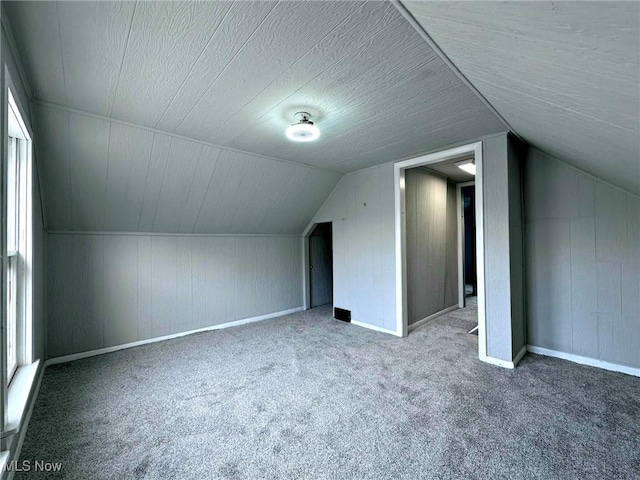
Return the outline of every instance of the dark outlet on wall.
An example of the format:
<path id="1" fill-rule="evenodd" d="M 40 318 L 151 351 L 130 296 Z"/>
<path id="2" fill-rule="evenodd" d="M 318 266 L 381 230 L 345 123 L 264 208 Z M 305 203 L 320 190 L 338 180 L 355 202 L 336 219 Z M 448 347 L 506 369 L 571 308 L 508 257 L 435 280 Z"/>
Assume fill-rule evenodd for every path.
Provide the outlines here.
<path id="1" fill-rule="evenodd" d="M 336 307 L 334 307 L 334 318 L 341 321 L 350 322 L 351 320 L 351 311 L 349 310 L 344 309 Z"/>

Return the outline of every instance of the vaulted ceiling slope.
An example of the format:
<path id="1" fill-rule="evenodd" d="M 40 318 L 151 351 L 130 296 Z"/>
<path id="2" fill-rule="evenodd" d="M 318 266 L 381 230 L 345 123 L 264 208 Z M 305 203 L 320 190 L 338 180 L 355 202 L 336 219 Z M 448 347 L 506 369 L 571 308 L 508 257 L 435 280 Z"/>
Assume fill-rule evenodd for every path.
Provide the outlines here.
<path id="1" fill-rule="evenodd" d="M 529 143 L 584 170 L 640 195 L 640 2 L 402 2 L 448 57 L 518 133 Z"/>
<path id="2" fill-rule="evenodd" d="M 8 2 L 8 15 L 31 78 L 36 101 L 67 107 L 222 146 L 342 172 L 346 172 L 421 153 L 442 146 L 506 130 L 502 123 L 437 55 L 390 2 L 297 1 L 177 2 Z M 304 145 L 293 144 L 284 137 L 284 130 L 293 120 L 293 113 L 302 110 L 310 112 L 323 134 L 318 142 Z"/>
<path id="3" fill-rule="evenodd" d="M 98 117 L 37 105 L 36 110 L 38 138 L 45 151 L 40 150 L 39 158 L 45 159 L 40 165 L 45 191 L 48 226 L 50 230 L 232 234 L 300 234 L 343 174 L 214 147 L 209 145 Z"/>

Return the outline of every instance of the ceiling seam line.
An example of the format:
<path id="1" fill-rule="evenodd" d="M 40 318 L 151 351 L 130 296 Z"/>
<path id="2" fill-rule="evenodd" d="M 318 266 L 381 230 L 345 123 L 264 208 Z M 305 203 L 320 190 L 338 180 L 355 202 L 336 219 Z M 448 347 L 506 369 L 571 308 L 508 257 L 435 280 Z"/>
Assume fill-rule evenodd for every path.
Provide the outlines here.
<path id="1" fill-rule="evenodd" d="M 105 177 L 105 185 L 103 199 L 102 226 L 103 230 L 106 226 L 107 214 L 107 202 L 109 186 L 109 169 L 111 158 L 111 152 L 112 124 L 109 124 L 109 130 L 107 144 L 106 166 Z"/>
<path id="2" fill-rule="evenodd" d="M 145 184 L 143 188 L 143 192 L 141 202 L 140 211 L 138 217 L 137 227 L 140 228 L 140 226 L 144 209 L 144 202 L 146 195 L 149 178 L 149 174 L 151 166 L 152 157 L 156 139 L 156 135 L 154 132 L 153 137 L 149 151 L 149 156 L 148 156 L 146 173 L 145 178 Z"/>
<path id="3" fill-rule="evenodd" d="M 214 144 L 213 143 L 178 134 L 160 130 L 155 128 L 137 124 L 102 115 L 92 113 L 42 100 L 36 99 L 32 103 L 42 106 L 67 112 L 90 117 L 151 132 L 170 137 L 184 140 L 223 150 L 251 156 L 257 158 L 273 161 L 324 172 L 329 172 L 343 174 L 344 172 L 320 167 L 299 162 L 273 157 L 230 147 Z"/>
<path id="4" fill-rule="evenodd" d="M 324 69 L 293 92 L 273 106 L 272 110 L 284 103 L 307 86 L 326 72 L 340 63 L 347 55 L 340 57 L 330 65 Z M 354 52 L 368 44 L 371 40 L 385 31 L 396 21 L 384 27 L 360 43 L 354 48 Z M 269 111 L 257 117 L 256 122 L 269 115 Z M 345 172 L 337 172 L 341 174 Z M 344 69 L 338 71 L 342 72 Z M 234 139 L 238 137 L 239 133 Z"/>
<path id="5" fill-rule="evenodd" d="M 109 111 L 109 116 L 113 115 L 113 109 L 114 109 L 118 93 L 119 86 L 122 73 L 126 59 L 126 55 L 133 26 L 135 16 L 136 8 L 137 10 L 138 1 L 136 0 L 132 13 L 131 18 L 124 49 L 119 71 L 114 92 L 113 97 Z"/>
<path id="6" fill-rule="evenodd" d="M 191 67 L 188 72 L 169 104 L 165 109 L 153 128 L 158 128 L 164 118 L 166 114 L 171 108 L 191 74 L 209 46 L 211 42 L 225 20 L 229 13 L 233 8 L 235 2 L 230 6 L 225 13 L 204 47 Z"/>
<path id="7" fill-rule="evenodd" d="M 521 91 L 511 88 L 505 87 L 490 81 L 480 79 L 478 82 L 483 83 L 504 91 L 513 92 L 544 104 L 550 107 L 559 109 L 569 113 L 574 114 L 583 118 L 600 123 L 621 130 L 628 132 L 635 133 L 635 129 L 626 127 L 612 123 L 608 121 L 595 117 L 589 115 L 559 104 L 548 101 L 542 98 L 523 91 Z"/>
<path id="8" fill-rule="evenodd" d="M 200 102 L 211 89 L 228 68 L 229 66 L 242 51 L 255 35 L 265 22 L 277 8 L 281 1 L 278 0 L 256 27 L 249 37 L 245 40 L 238 50 L 232 56 L 220 72 L 194 104 L 175 128 L 176 132 L 193 111 Z"/>
<path id="9" fill-rule="evenodd" d="M 156 206 L 155 206 L 153 219 L 151 223 L 151 230 L 154 230 L 161 198 L 162 198 L 162 192 L 164 185 L 167 171 L 170 161 L 173 144 L 173 138 L 171 138 L 169 146 L 167 150 L 167 155 L 166 160 L 163 171 L 162 179 L 160 183 L 160 187 L 158 190 L 158 196 L 156 202 Z"/>
<path id="10" fill-rule="evenodd" d="M 195 166 L 193 176 L 189 185 L 189 188 L 187 192 L 185 203 L 182 209 L 180 216 L 180 226 L 184 219 L 186 210 L 188 206 L 190 197 L 193 190 L 193 186 L 196 179 L 198 173 L 198 169 L 201 163 L 203 155 L 204 155 L 205 147 L 201 145 L 200 150 L 198 157 L 197 162 L 195 162 Z"/>
<path id="11" fill-rule="evenodd" d="M 209 192 L 212 180 L 215 175 L 216 168 L 220 157 L 221 152 L 218 151 L 212 170 L 211 174 L 208 181 L 207 187 L 205 191 L 195 220 L 193 229 L 192 233 L 195 233 L 201 213 Z"/>
<path id="12" fill-rule="evenodd" d="M 419 23 L 406 7 L 402 4 L 400 0 L 389 0 L 414 29 L 427 43 L 451 70 L 478 98 L 507 128 L 510 132 L 520 140 L 524 142 L 524 140 L 511 126 L 507 121 L 453 63 L 427 32 L 423 26 Z"/>
<path id="13" fill-rule="evenodd" d="M 63 83 L 65 96 L 65 101 L 69 104 L 69 98 L 66 79 L 66 72 L 64 58 L 64 54 L 62 40 L 61 27 L 59 11 L 59 5 L 60 4 L 56 3 L 56 14 L 58 30 L 58 38 L 60 49 L 60 57 L 62 72 Z"/>
<path id="14" fill-rule="evenodd" d="M 290 71 L 298 63 L 303 59 L 321 43 L 326 39 L 330 37 L 333 32 L 339 28 L 345 23 L 349 21 L 355 14 L 360 12 L 364 6 L 364 3 L 358 10 L 354 10 L 350 15 L 345 18 L 336 26 L 310 48 L 305 53 L 292 63 L 275 78 L 264 88 L 250 100 L 241 107 L 242 108 L 232 115 L 220 126 L 219 130 L 221 130 L 228 125 L 231 120 L 241 112 L 265 91 L 279 80 L 285 73 Z"/>

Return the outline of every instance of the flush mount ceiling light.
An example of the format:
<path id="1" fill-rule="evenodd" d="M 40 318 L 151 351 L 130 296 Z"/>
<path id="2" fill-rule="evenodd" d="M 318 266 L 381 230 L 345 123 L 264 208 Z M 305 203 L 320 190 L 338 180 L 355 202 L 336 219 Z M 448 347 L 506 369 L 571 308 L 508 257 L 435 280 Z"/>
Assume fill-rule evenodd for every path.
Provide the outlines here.
<path id="1" fill-rule="evenodd" d="M 310 120 L 310 114 L 306 112 L 299 112 L 294 115 L 294 117 L 299 123 L 293 124 L 286 129 L 286 135 L 289 140 L 300 142 L 308 142 L 316 140 L 320 135 L 320 131 Z"/>
<path id="2" fill-rule="evenodd" d="M 456 166 L 461 169 L 475 176 L 476 174 L 476 166 L 474 160 L 475 159 L 469 159 L 461 161 L 455 163 Z"/>

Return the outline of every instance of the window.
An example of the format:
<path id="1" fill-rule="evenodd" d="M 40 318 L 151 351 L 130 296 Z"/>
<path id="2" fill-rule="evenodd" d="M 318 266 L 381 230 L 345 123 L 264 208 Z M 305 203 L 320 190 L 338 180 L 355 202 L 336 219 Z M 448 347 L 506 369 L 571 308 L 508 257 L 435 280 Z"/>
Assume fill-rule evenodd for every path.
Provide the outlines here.
<path id="1" fill-rule="evenodd" d="M 6 196 L 6 301 L 6 364 L 7 384 L 9 384 L 20 365 L 31 363 L 31 281 L 29 272 L 31 240 L 30 216 L 31 198 L 31 139 L 10 90 L 8 90 L 8 139 L 7 144 L 5 188 Z"/>

